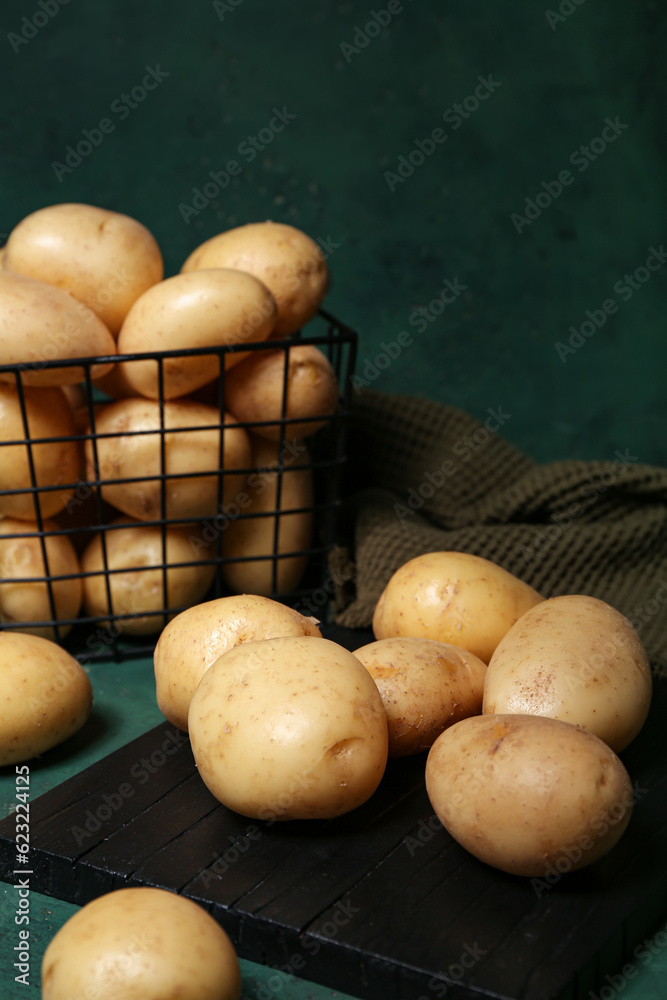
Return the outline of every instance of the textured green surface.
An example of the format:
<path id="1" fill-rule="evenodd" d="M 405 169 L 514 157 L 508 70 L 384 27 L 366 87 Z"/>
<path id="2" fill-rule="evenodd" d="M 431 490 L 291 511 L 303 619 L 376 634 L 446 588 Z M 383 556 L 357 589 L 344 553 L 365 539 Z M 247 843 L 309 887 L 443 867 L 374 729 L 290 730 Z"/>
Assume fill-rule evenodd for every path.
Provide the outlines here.
<path id="1" fill-rule="evenodd" d="M 358 33 L 381 3 L 242 0 L 224 4 L 117 0 L 64 4 L 35 31 L 21 20 L 43 10 L 37 3 L 4 0 L 0 38 L 3 101 L 0 113 L 0 234 L 6 234 L 25 214 L 56 201 L 88 201 L 137 216 L 156 234 L 171 275 L 199 242 L 226 227 L 268 217 L 299 226 L 332 246 L 329 309 L 361 332 L 359 373 L 377 389 L 427 394 L 483 418 L 490 406 L 510 413 L 502 434 L 536 459 L 613 458 L 617 448 L 647 463 L 667 464 L 667 413 L 664 405 L 666 265 L 628 296 L 624 275 L 634 273 L 664 237 L 666 12 L 655 0 L 553 4 L 572 13 L 558 20 L 530 0 L 501 5 L 410 1 L 359 52 L 343 47 L 364 41 Z M 97 704 L 94 720 L 81 735 L 31 768 L 34 795 L 159 722 L 146 663 L 91 668 Z M 667 997 L 667 960 L 662 952 L 615 992 L 635 1000 Z M 234 158 L 243 172 L 186 223 L 179 208 Z M 76 168 L 58 178 L 52 166 L 106 117 L 115 128 Z M 565 168 L 573 180 L 520 234 L 511 219 Z M 563 362 L 555 346 L 611 298 L 619 309 Z M 391 189 L 384 176 L 438 128 L 447 136 L 409 177 Z M 35 896 L 37 954 L 72 908 Z M 569 158 L 617 117 L 626 128 L 583 170 Z M 269 126 L 276 107 L 296 116 L 252 161 L 243 142 Z M 124 95 L 140 84 L 149 65 L 169 74 L 136 108 L 121 110 Z M 457 127 L 454 106 L 475 92 L 479 77 L 495 80 L 493 93 Z M 0 904 L 2 996 L 13 996 L 6 932 L 12 901 Z M 447 280 L 462 291 L 426 324 L 416 311 L 440 297 Z M 274 997 L 306 998 L 311 988 L 292 983 Z M 390 361 L 387 350 L 403 330 L 412 340 Z M 0 802 L 6 812 L 13 782 L 1 777 Z M 247 998 L 257 970 L 244 966 Z"/>

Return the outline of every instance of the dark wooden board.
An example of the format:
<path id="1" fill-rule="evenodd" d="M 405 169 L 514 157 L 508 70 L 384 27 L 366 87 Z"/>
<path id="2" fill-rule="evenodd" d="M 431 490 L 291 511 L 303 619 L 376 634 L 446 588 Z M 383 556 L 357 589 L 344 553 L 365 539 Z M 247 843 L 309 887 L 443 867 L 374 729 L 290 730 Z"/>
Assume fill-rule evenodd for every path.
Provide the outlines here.
<path id="1" fill-rule="evenodd" d="M 80 905 L 121 885 L 153 885 L 176 891 L 201 902 L 229 932 L 241 956 L 370 1000 L 432 1000 L 444 996 L 466 1000 L 491 997 L 530 1000 L 586 998 L 606 974 L 616 971 L 665 914 L 667 876 L 667 745 L 662 721 L 667 712 L 667 684 L 657 682 L 650 717 L 638 739 L 621 755 L 636 785 L 637 799 L 631 823 L 615 850 L 592 866 L 540 886 L 483 865 L 458 846 L 436 821 L 424 787 L 424 755 L 390 762 L 377 794 L 361 808 L 334 821 L 265 824 L 236 815 L 217 802 L 200 780 L 186 736 L 165 722 L 31 803 L 31 888 Z M 0 822 L 0 879 L 13 882 L 15 869 L 14 814 Z M 369 633 L 328 628 L 325 633 L 353 650 L 371 639 Z"/>

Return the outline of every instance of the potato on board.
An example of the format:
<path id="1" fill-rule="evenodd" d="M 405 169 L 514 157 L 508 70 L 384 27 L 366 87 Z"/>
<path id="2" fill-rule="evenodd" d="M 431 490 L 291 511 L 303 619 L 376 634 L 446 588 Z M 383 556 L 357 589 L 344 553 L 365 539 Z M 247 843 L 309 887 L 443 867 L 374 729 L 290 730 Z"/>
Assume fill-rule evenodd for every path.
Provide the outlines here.
<path id="1" fill-rule="evenodd" d="M 492 561 L 468 553 L 456 551 L 439 551 L 417 556 L 398 568 L 388 582 L 376 606 L 373 618 L 373 629 L 376 639 L 398 636 L 420 636 L 450 643 L 468 650 L 487 663 L 500 640 L 523 613 L 544 599 L 534 589 Z"/>
<path id="2" fill-rule="evenodd" d="M 224 805 L 240 814 L 270 822 L 297 819 L 327 819 L 345 814 L 368 800 L 379 784 L 387 765 L 387 720 L 380 695 L 369 673 L 352 653 L 330 640 L 311 636 L 290 636 L 243 643 L 224 653 L 204 674 L 192 698 L 187 722 L 194 757 L 204 784 Z"/>
<path id="3" fill-rule="evenodd" d="M 186 731 L 188 711 L 193 694 L 207 669 L 226 651 L 244 642 L 293 635 L 322 636 L 316 622 L 283 604 L 260 595 L 244 594 L 224 597 L 196 605 L 183 611 L 169 622 L 160 635 L 154 651 L 154 666 L 157 702 L 160 710 L 171 723 Z"/>
<path id="4" fill-rule="evenodd" d="M 627 771 L 615 753 L 602 741 L 583 728 L 558 720 L 535 715 L 478 715 L 459 722 L 441 734 L 430 749 L 425 772 L 427 794 L 438 818 L 456 841 L 483 862 L 513 874 L 538 877 L 566 873 L 592 863 L 613 848 L 626 828 L 632 812 L 633 786 Z"/>
<path id="5" fill-rule="evenodd" d="M 393 637 L 369 643 L 355 650 L 354 654 L 364 665 L 374 680 L 382 697 L 388 721 L 390 757 L 405 756 L 429 749 L 441 732 L 463 718 L 481 713 L 486 665 L 470 652 L 436 640 L 414 637 Z"/>
<path id="6" fill-rule="evenodd" d="M 636 737 L 646 720 L 652 696 L 652 677 L 648 657 L 638 634 L 628 619 L 606 602 L 586 595 L 564 595 L 544 601 L 526 612 L 503 638 L 490 660 L 484 684 L 484 712 L 548 716 L 585 727 L 619 753 Z"/>

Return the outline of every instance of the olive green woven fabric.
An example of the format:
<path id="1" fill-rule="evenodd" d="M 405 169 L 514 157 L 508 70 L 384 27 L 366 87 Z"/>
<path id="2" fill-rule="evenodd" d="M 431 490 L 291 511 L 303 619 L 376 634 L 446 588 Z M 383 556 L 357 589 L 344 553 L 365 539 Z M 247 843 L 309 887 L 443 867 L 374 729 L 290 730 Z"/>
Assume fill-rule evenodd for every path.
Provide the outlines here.
<path id="1" fill-rule="evenodd" d="M 350 627 L 369 627 L 376 602 L 392 573 L 410 558 L 429 551 L 460 550 L 486 557 L 529 583 L 546 597 L 574 593 L 597 596 L 627 615 L 640 633 L 656 673 L 667 675 L 667 469 L 638 464 L 636 457 L 626 451 L 604 461 L 564 460 L 539 466 L 502 439 L 502 425 L 509 415 L 492 410 L 482 423 L 457 409 L 420 398 L 382 394 L 365 389 L 353 398 L 348 440 L 348 464 L 341 540 L 331 556 L 330 568 L 336 591 L 333 616 L 339 624 Z"/>

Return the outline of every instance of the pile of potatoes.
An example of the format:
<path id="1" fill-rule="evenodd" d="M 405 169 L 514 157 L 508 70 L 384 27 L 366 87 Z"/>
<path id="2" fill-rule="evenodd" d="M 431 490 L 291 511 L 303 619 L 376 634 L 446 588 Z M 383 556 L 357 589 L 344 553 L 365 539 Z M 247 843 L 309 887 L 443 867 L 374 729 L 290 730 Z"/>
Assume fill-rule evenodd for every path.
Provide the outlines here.
<path id="1" fill-rule="evenodd" d="M 157 702 L 166 719 L 189 733 L 200 776 L 218 800 L 243 815 L 268 821 L 339 816 L 363 804 L 379 786 L 389 758 L 426 752 L 425 788 L 437 816 L 454 838 L 478 859 L 512 874 L 536 876 L 584 867 L 611 849 L 628 825 L 633 803 L 632 781 L 618 755 L 636 737 L 646 720 L 652 695 L 652 675 L 644 647 L 630 622 L 614 608 L 593 596 L 571 595 L 545 599 L 527 584 L 487 559 L 460 552 L 434 552 L 410 560 L 392 576 L 378 601 L 373 621 L 374 641 L 351 652 L 322 637 L 317 622 L 260 596 L 229 597 L 203 604 L 177 615 L 161 632 L 154 655 Z"/>
<path id="2" fill-rule="evenodd" d="M 31 213 L 16 226 L 0 254 L 0 369 L 0 398 L 0 622 L 19 624 L 42 637 L 63 638 L 81 613 L 102 620 L 113 614 L 117 630 L 132 635 L 157 633 L 168 619 L 160 611 L 187 607 L 202 600 L 213 581 L 217 561 L 229 592 L 289 593 L 302 579 L 313 534 L 313 487 L 309 451 L 304 439 L 322 427 L 338 407 L 338 380 L 330 361 L 319 348 L 293 339 L 274 348 L 271 341 L 290 337 L 315 315 L 327 291 L 330 276 L 319 244 L 294 227 L 272 222 L 250 223 L 214 236 L 191 253 L 177 275 L 165 278 L 161 251 L 152 233 L 132 217 L 86 204 L 58 204 Z M 116 356 L 159 352 L 160 357 L 114 362 Z M 56 631 L 44 623 L 63 621 Z"/>

